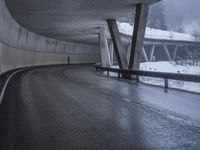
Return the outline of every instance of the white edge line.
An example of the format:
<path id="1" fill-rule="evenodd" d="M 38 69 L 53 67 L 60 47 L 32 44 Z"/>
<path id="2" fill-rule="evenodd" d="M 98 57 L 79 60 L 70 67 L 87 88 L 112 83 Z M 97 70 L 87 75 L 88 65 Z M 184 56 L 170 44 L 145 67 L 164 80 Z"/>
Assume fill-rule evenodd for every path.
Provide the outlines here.
<path id="1" fill-rule="evenodd" d="M 0 95 L 0 106 L 3 100 L 6 89 L 9 83 L 12 78 L 13 77 L 20 72 L 25 71 L 23 70 L 27 70 L 27 68 L 25 69 L 18 70 L 12 73 L 7 79 L 4 85 Z"/>

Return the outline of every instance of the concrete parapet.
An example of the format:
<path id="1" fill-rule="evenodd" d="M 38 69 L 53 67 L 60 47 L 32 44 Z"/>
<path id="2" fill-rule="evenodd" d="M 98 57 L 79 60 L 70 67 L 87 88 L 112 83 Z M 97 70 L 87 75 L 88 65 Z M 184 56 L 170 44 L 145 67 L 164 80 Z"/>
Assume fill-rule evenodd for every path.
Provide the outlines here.
<path id="1" fill-rule="evenodd" d="M 23 67 L 34 66 L 44 65 L 55 64 L 68 64 L 68 58 L 70 58 L 70 62 L 71 64 L 82 63 L 94 63 L 98 62 L 100 58 L 98 54 L 61 54 L 47 53 L 26 51 L 13 48 L 9 47 L 4 44 L 0 43 L 0 73 L 2 73 L 12 69 Z"/>

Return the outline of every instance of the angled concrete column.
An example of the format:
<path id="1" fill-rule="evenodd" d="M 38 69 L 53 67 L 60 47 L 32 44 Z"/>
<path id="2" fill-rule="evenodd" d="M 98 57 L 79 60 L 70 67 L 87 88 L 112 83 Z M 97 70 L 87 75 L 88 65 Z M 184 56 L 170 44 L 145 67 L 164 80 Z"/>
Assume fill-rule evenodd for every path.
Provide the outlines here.
<path id="1" fill-rule="evenodd" d="M 145 33 L 147 21 L 149 6 L 148 4 L 137 4 L 136 7 L 135 21 L 134 26 L 133 36 L 132 41 L 132 45 L 129 64 L 129 69 L 139 69 L 140 61 L 141 52 L 143 44 Z"/>
<path id="2" fill-rule="evenodd" d="M 108 44 L 110 55 L 111 64 L 113 65 L 114 54 L 113 47 L 113 43 L 111 39 L 110 41 L 109 39 Z"/>
<path id="3" fill-rule="evenodd" d="M 173 60 L 174 62 L 177 54 L 178 48 L 178 47 L 179 46 L 175 46 L 175 47 L 173 55 Z"/>
<path id="4" fill-rule="evenodd" d="M 107 38 L 106 29 L 104 28 L 100 28 L 100 45 L 101 61 L 101 65 L 104 67 L 109 67 L 111 66 L 110 53 L 108 47 Z"/>
<path id="5" fill-rule="evenodd" d="M 117 59 L 120 69 L 127 69 L 127 67 L 126 56 L 124 47 L 123 47 L 120 35 L 117 24 L 116 20 L 109 20 L 107 21 L 111 36 L 113 43 L 114 48 Z"/>
<path id="6" fill-rule="evenodd" d="M 168 49 L 167 45 L 163 45 L 163 47 L 167 56 L 168 60 L 168 61 L 172 61 L 172 59 Z"/>
<path id="7" fill-rule="evenodd" d="M 151 49 L 150 54 L 149 61 L 152 62 L 153 60 L 153 58 L 155 50 L 155 44 L 153 44 Z"/>
<path id="8" fill-rule="evenodd" d="M 127 63 L 130 61 L 130 56 L 132 43 L 130 41 L 130 44 L 129 44 L 126 57 Z"/>
<path id="9" fill-rule="evenodd" d="M 2 45 L 0 41 L 0 75 L 2 72 Z"/>
<path id="10" fill-rule="evenodd" d="M 185 46 L 186 52 L 189 56 L 191 59 L 192 57 L 192 55 L 187 46 Z"/>
<path id="11" fill-rule="evenodd" d="M 142 55 L 147 63 L 148 62 L 149 62 L 146 52 L 144 46 L 142 48 Z"/>

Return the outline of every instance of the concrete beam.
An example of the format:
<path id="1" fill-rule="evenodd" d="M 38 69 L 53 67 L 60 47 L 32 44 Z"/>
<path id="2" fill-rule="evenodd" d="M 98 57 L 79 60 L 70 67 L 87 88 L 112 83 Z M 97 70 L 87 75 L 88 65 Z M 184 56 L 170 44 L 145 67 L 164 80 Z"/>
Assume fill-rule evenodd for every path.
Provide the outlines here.
<path id="1" fill-rule="evenodd" d="M 115 52 L 117 59 L 120 69 L 127 69 L 127 65 L 126 58 L 125 50 L 122 43 L 119 30 L 117 24 L 116 20 L 109 20 L 107 21 L 110 32 L 114 47 Z"/>
<path id="2" fill-rule="evenodd" d="M 140 57 L 143 44 L 146 27 L 148 14 L 149 9 L 149 5 L 147 4 L 137 4 L 136 7 L 135 21 L 134 26 L 133 36 L 132 41 L 132 45 L 129 64 L 129 69 L 139 69 L 140 61 Z"/>

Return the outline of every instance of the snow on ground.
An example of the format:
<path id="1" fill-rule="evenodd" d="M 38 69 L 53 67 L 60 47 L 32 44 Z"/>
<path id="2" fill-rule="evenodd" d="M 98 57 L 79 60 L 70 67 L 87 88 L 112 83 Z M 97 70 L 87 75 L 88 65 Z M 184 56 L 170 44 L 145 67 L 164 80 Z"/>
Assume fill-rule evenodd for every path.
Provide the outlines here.
<path id="1" fill-rule="evenodd" d="M 200 75 L 200 67 L 198 66 L 193 66 L 185 65 L 187 66 L 176 65 L 175 62 L 159 61 L 161 62 L 151 62 L 141 63 L 140 68 L 140 70 L 150 71 L 161 72 L 178 73 L 187 74 L 191 74 Z M 186 90 L 190 91 L 199 92 L 200 94 L 200 83 L 185 82 L 183 81 L 169 80 L 169 87 L 174 88 Z M 149 77 L 140 77 L 140 80 L 145 83 L 149 84 L 156 85 L 164 86 L 164 79 L 153 78 Z"/>
<path id="2" fill-rule="evenodd" d="M 150 71 L 161 72 L 178 73 L 187 74 L 191 74 L 200 75 L 200 66 L 178 65 L 173 62 L 162 61 L 158 62 L 151 62 L 141 63 L 140 68 L 140 70 Z M 159 39 L 171 40 L 190 41 L 195 41 L 195 39 L 192 35 L 181 33 L 171 31 L 167 31 L 156 29 L 152 29 L 147 27 L 146 30 L 145 36 L 146 38 Z M 170 80 L 169 83 L 169 87 L 191 91 L 198 92 L 200 93 L 200 84 L 198 83 L 187 82 L 181 81 Z M 161 79 L 149 77 L 140 77 L 140 80 L 145 83 L 155 85 L 164 86 L 164 79 Z M 128 23 L 118 23 L 118 26 L 121 33 L 132 36 L 133 30 L 133 26 Z M 116 73 L 112 73 L 109 75 L 113 76 L 117 76 L 117 74 Z M 113 66 L 114 68 L 118 68 L 118 66 Z"/>
<path id="3" fill-rule="evenodd" d="M 185 66 L 180 65 L 176 65 L 175 62 L 161 61 L 157 62 L 149 62 L 141 63 L 140 66 L 140 70 L 149 71 L 161 72 L 176 73 L 200 75 L 200 66 L 195 66 L 183 65 Z M 169 80 L 169 87 L 172 88 L 181 89 L 183 90 L 196 92 L 200 93 L 200 83 L 196 83 L 188 82 L 173 80 Z M 144 83 L 152 85 L 163 86 L 164 88 L 164 79 L 148 77 L 140 77 L 140 81 Z M 110 73 L 111 76 L 116 77 L 117 77 L 117 74 L 115 73 Z M 117 66 L 112 66 L 112 68 L 120 68 Z"/>
<path id="4" fill-rule="evenodd" d="M 146 30 L 145 38 L 158 39 L 172 40 L 187 41 L 195 41 L 195 37 L 192 37 L 194 36 L 188 34 L 175 32 L 171 31 L 160 30 L 158 29 L 154 29 L 147 27 Z M 118 25 L 120 32 L 125 34 L 128 35 L 132 36 L 133 30 L 133 26 L 128 23 L 118 23 Z"/>

